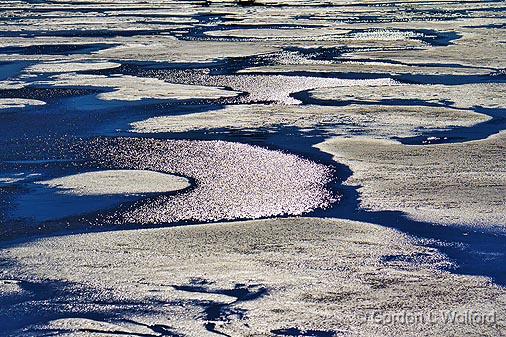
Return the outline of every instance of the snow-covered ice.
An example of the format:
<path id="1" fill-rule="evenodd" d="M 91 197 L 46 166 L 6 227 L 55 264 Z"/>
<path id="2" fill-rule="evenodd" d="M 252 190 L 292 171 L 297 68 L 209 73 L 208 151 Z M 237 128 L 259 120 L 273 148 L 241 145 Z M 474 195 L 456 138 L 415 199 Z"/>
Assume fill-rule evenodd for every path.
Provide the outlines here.
<path id="1" fill-rule="evenodd" d="M 136 194 L 173 192 L 184 189 L 190 186 L 189 182 L 186 178 L 163 173 L 144 170 L 107 170 L 105 171 L 100 171 L 83 173 L 49 180 L 36 182 L 39 184 L 58 189 L 65 193 L 81 195 Z"/>

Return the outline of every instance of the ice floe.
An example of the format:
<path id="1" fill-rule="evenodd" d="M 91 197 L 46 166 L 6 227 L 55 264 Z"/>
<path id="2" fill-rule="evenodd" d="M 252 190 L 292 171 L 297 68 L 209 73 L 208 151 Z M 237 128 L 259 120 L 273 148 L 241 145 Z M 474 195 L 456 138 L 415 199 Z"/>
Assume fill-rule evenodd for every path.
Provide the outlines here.
<path id="1" fill-rule="evenodd" d="M 391 85 L 387 90 L 382 86 L 362 86 L 336 89 L 322 88 L 314 90 L 310 93 L 313 98 L 324 100 L 330 100 L 339 102 L 348 101 L 368 102 L 377 103 L 382 101 L 397 100 L 406 100 L 411 101 L 415 104 L 429 103 L 443 106 L 448 105 L 458 108 L 471 108 L 477 106 L 489 108 L 501 108 L 506 106 L 506 100 L 503 94 L 506 88 L 506 84 L 502 83 L 482 83 L 478 84 L 452 85 L 423 85 L 409 84 Z"/>
<path id="2" fill-rule="evenodd" d="M 172 192 L 184 189 L 190 186 L 189 182 L 186 178 L 169 174 L 143 170 L 107 170 L 105 171 L 99 171 L 83 173 L 44 181 L 36 182 L 39 184 L 54 188 L 60 189 L 64 193 L 79 195 L 97 195 L 120 194 L 134 194 L 161 193 Z"/>
<path id="3" fill-rule="evenodd" d="M 457 20 L 443 21 L 432 25 L 438 29 L 444 29 L 452 31 L 458 31 L 462 36 L 452 44 L 443 48 L 431 47 L 422 49 L 414 48 L 408 48 L 401 50 L 390 51 L 386 50 L 378 54 L 373 51 L 367 51 L 356 53 L 353 50 L 345 55 L 350 58 L 364 58 L 372 60 L 380 58 L 407 63 L 418 63 L 451 64 L 479 67 L 490 67 L 498 69 L 503 69 L 506 65 L 504 54 L 504 49 L 497 41 L 497 34 L 490 30 L 480 29 L 478 34 L 476 30 L 465 27 L 473 22 L 480 22 L 480 20 Z M 417 23 L 409 23 L 411 28 L 417 27 Z M 419 27 L 427 26 L 418 22 Z M 401 23 L 396 26 L 406 26 Z"/>
<path id="4" fill-rule="evenodd" d="M 142 60 L 151 61 L 167 61 L 179 63 L 190 62 L 209 62 L 215 60 L 236 57 L 244 57 L 270 53 L 280 50 L 276 47 L 254 43 L 218 42 L 212 41 L 178 41 L 167 36 L 161 42 L 158 38 L 151 42 L 147 39 L 125 43 L 124 45 L 99 51 L 96 55 L 96 57 L 120 60 L 131 60 L 138 61 Z"/>
<path id="5" fill-rule="evenodd" d="M 372 40 L 376 41 L 381 40 L 401 40 L 409 38 L 419 37 L 423 36 L 423 34 L 410 31 L 402 31 L 382 29 L 373 29 L 375 30 L 362 31 L 358 32 L 354 32 L 349 36 L 354 39 L 367 40 Z"/>
<path id="6" fill-rule="evenodd" d="M 54 62 L 50 63 L 40 63 L 29 67 L 25 70 L 30 73 L 58 73 L 75 72 L 95 70 L 112 69 L 121 66 L 121 64 L 113 62 Z"/>
<path id="7" fill-rule="evenodd" d="M 320 73 L 331 73 L 344 74 L 348 73 L 404 75 L 411 75 L 415 74 L 426 75 L 490 75 L 494 71 L 486 68 L 474 67 L 436 66 L 428 64 L 416 64 L 402 63 L 374 61 L 349 61 L 313 60 L 295 55 L 290 57 L 277 58 L 274 65 L 248 67 L 237 71 L 244 74 L 251 73 L 286 73 L 286 74 L 299 72 L 319 74 Z"/>
<path id="8" fill-rule="evenodd" d="M 237 91 L 249 93 L 248 95 L 240 98 L 236 101 L 242 102 L 257 103 L 263 103 L 267 102 L 289 104 L 302 104 L 300 100 L 293 97 L 293 94 L 319 88 L 333 88 L 338 91 L 342 88 L 348 88 L 347 90 L 353 91 L 355 87 L 363 87 L 362 90 L 366 90 L 370 86 L 374 86 L 386 88 L 390 86 L 398 84 L 398 82 L 390 78 L 386 78 L 358 80 L 322 77 L 275 75 L 211 75 L 201 72 L 173 72 L 165 75 L 168 80 L 201 85 L 205 83 L 209 85 L 229 87 Z"/>
<path id="9" fill-rule="evenodd" d="M 335 160 L 350 167 L 354 174 L 345 183 L 358 187 L 360 194 L 360 203 L 363 208 L 375 210 L 400 210 L 416 220 L 443 224 L 464 225 L 503 229 L 506 223 L 506 165 L 503 159 L 506 148 L 506 133 L 502 132 L 487 139 L 463 143 L 416 146 L 407 146 L 394 141 L 360 137 L 354 138 L 334 138 L 316 146 L 323 151 L 332 154 Z"/>
<path id="10" fill-rule="evenodd" d="M 194 85 L 176 84 L 153 78 L 144 78 L 118 74 L 109 76 L 99 75 L 69 74 L 56 75 L 49 81 L 41 81 L 38 83 L 64 87 L 80 86 L 113 88 L 113 91 L 99 94 L 98 97 L 104 100 L 117 100 L 132 101 L 144 99 L 171 99 L 175 100 L 194 99 L 215 99 L 225 97 L 233 97 L 237 95 L 237 92 L 215 87 Z"/>
<path id="11" fill-rule="evenodd" d="M 122 169 L 151 170 L 164 173 L 174 173 L 195 179 L 196 188 L 186 193 L 174 196 L 162 196 L 152 199 L 147 202 L 140 201 L 125 209 L 106 215 L 103 222 L 124 224 L 133 223 L 141 224 L 174 223 L 185 221 L 206 221 L 229 220 L 241 218 L 258 218 L 276 215 L 299 215 L 320 208 L 328 207 L 337 197 L 326 186 L 332 180 L 331 168 L 293 155 L 244 144 L 219 141 L 190 141 L 123 138 L 99 139 L 89 144 L 83 144 L 83 149 L 100 167 Z"/>
<path id="12" fill-rule="evenodd" d="M 28 317 L 35 323 L 10 331 L 12 335 L 44 336 L 48 333 L 87 335 L 92 331 L 98 334 L 152 335 L 161 331 L 177 335 L 208 336 L 218 333 L 232 336 L 271 335 L 284 331 L 319 331 L 328 335 L 345 334 L 360 336 L 418 335 L 422 330 L 428 335 L 446 336 L 475 334 L 492 335 L 505 329 L 503 318 L 506 302 L 506 291 L 484 278 L 451 274 L 438 269 L 451 263 L 434 249 L 421 246 L 411 239 L 395 231 L 371 224 L 331 219 L 288 218 L 169 228 L 95 233 L 47 238 L 0 250 L 0 258 L 13 262 L 0 270 L 1 278 L 29 282 L 45 292 L 25 305 L 14 302 L 0 307 L 0 316 L 21 323 Z M 446 315 L 452 312 L 464 314 L 471 311 L 491 320 L 480 324 L 468 324 L 464 321 L 449 322 Z M 402 314 L 420 318 L 415 325 L 387 320 Z M 64 284 L 65 292 L 50 292 L 51 284 Z"/>
<path id="13" fill-rule="evenodd" d="M 42 101 L 33 99 L 15 98 L 0 98 L 0 110 L 3 109 L 8 109 L 23 108 L 29 106 L 38 106 L 45 105 L 46 103 Z"/>
<path id="14" fill-rule="evenodd" d="M 249 104 L 247 105 L 228 105 L 218 110 L 180 115 L 163 116 L 132 123 L 132 131 L 140 133 L 181 132 L 204 130 L 218 132 L 229 132 L 235 130 L 269 130 L 273 131 L 285 127 L 296 127 L 305 132 L 317 130 L 328 135 L 344 135 L 361 133 L 377 136 L 390 137 L 394 136 L 405 137 L 420 134 L 420 130 L 441 129 L 458 126 L 470 126 L 489 120 L 489 116 L 465 110 L 432 107 L 398 106 L 393 107 L 373 105 L 369 106 L 354 105 L 338 107 L 311 105 L 271 105 Z"/>
<path id="15" fill-rule="evenodd" d="M 0 300 L 4 300 L 5 297 L 24 295 L 24 293 L 26 293 L 20 284 L 21 282 L 14 280 L 4 279 L 0 279 Z"/>
<path id="16" fill-rule="evenodd" d="M 348 32 L 347 30 L 313 28 L 299 29 L 262 29 L 258 28 L 256 29 L 247 29 L 225 30 L 207 31 L 204 35 L 214 37 L 229 37 L 244 38 L 267 39 L 277 40 L 290 39 L 290 41 L 304 40 L 308 40 L 312 41 L 331 38 L 336 35 L 344 34 Z"/>

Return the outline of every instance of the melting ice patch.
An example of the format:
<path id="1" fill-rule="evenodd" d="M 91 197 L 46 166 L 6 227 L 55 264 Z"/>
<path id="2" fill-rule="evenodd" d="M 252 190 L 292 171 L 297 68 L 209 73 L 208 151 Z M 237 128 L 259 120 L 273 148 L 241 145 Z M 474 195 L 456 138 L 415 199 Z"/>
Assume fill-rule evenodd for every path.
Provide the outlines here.
<path id="1" fill-rule="evenodd" d="M 105 87 L 114 89 L 114 91 L 100 94 L 97 96 L 101 99 L 106 100 L 117 100 L 132 101 L 144 99 L 173 99 L 177 100 L 192 99 L 213 99 L 225 97 L 234 97 L 239 93 L 221 88 L 199 85 L 190 85 L 169 83 L 159 79 L 138 77 L 118 74 L 109 76 L 95 75 L 71 74 L 56 75 L 51 80 L 38 82 L 38 84 L 46 84 L 65 87 L 74 86 Z"/>
<path id="2" fill-rule="evenodd" d="M 348 30 L 336 29 L 307 28 L 305 29 L 280 29 L 258 28 L 256 29 L 241 29 L 219 30 L 205 32 L 205 36 L 216 37 L 229 37 L 240 38 L 255 39 L 278 40 L 282 40 L 287 39 L 291 41 L 302 40 L 332 40 L 336 35 L 338 36 L 349 32 Z"/>
<path id="3" fill-rule="evenodd" d="M 21 187 L 20 192 L 13 199 L 7 213 L 9 219 L 29 223 L 25 231 L 29 232 L 40 222 L 87 214 L 114 208 L 124 202 L 131 202 L 155 195 L 178 192 L 191 186 L 189 180 L 183 177 L 170 174 L 144 170 L 104 170 L 76 174 L 47 180 L 35 179 L 38 175 L 32 174 L 17 174 L 0 179 L 0 186 L 14 186 Z M 16 225 L 10 229 L 10 223 L 4 227 L 8 233 L 18 230 Z"/>
<path id="4" fill-rule="evenodd" d="M 3 109 L 8 109 L 23 108 L 29 106 L 39 106 L 47 104 L 43 101 L 31 99 L 17 98 L 0 98 L 0 110 Z"/>
<path id="5" fill-rule="evenodd" d="M 219 141 L 182 141 L 124 138 L 117 139 L 98 139 L 89 146 L 89 153 L 99 166 L 106 168 L 123 169 L 150 170 L 177 174 L 195 179 L 196 188 L 186 193 L 170 196 L 161 196 L 138 202 L 127 208 L 108 214 L 103 221 L 111 223 L 138 223 L 149 224 L 172 223 L 184 221 L 211 221 L 247 218 L 258 218 L 279 215 L 297 215 L 328 206 L 337 200 L 327 186 L 332 178 L 331 168 L 293 155 L 244 144 Z"/>
<path id="6" fill-rule="evenodd" d="M 223 87 L 229 87 L 236 91 L 247 92 L 249 95 L 243 98 L 237 99 L 243 102 L 274 102 L 286 104 L 302 104 L 300 100 L 291 97 L 292 94 L 304 91 L 321 88 L 337 88 L 334 90 L 341 90 L 341 88 L 349 88 L 346 90 L 354 90 L 355 87 L 362 87 L 362 90 L 367 90 L 368 86 L 386 87 L 398 84 L 395 80 L 388 78 L 361 80 L 356 80 L 333 78 L 301 76 L 271 75 L 222 75 L 214 76 L 201 72 L 172 72 L 163 76 L 172 81 L 200 85 L 204 84 Z"/>
<path id="7" fill-rule="evenodd" d="M 79 195 L 94 195 L 129 194 L 157 193 L 170 192 L 181 190 L 190 186 L 188 179 L 181 177 L 157 172 L 142 170 L 108 170 L 106 171 L 88 172 L 44 181 L 36 182 L 39 184 L 54 188 L 60 189 L 64 193 Z"/>
<path id="8" fill-rule="evenodd" d="M 109 62 L 49 62 L 47 63 L 40 63 L 29 67 L 24 71 L 31 73 L 56 73 L 77 72 L 84 71 L 97 70 L 112 69 L 121 66 L 121 63 Z"/>
<path id="9" fill-rule="evenodd" d="M 180 41 L 169 36 L 164 36 L 162 40 L 157 40 L 147 43 L 145 39 L 124 44 L 120 46 L 103 50 L 95 54 L 96 58 L 106 58 L 118 60 L 151 61 L 165 61 L 179 63 L 190 62 L 194 63 L 205 62 L 221 59 L 236 57 L 248 57 L 261 54 L 271 53 L 279 50 L 279 47 L 262 45 L 258 43 L 248 43 L 205 41 Z"/>
<path id="10" fill-rule="evenodd" d="M 366 31 L 358 32 L 354 32 L 350 34 L 350 37 L 354 39 L 365 40 L 381 40 L 386 41 L 397 40 L 401 40 L 410 38 L 423 37 L 424 34 L 411 31 L 404 31 L 381 29 Z"/>
<path id="11" fill-rule="evenodd" d="M 464 308 L 481 308 L 484 312 L 497 311 L 497 317 L 504 317 L 506 305 L 505 289 L 493 285 L 485 278 L 450 274 L 437 269 L 452 264 L 435 249 L 421 246 L 399 232 L 372 224 L 341 220 L 310 218 L 290 218 L 126 231 L 115 231 L 45 238 L 0 251 L 0 259 L 15 262 L 2 267 L 2 278 L 8 280 L 31 281 L 35 288 L 51 290 L 48 280 L 65 282 L 64 291 L 46 291 L 44 297 L 29 297 L 28 305 L 0 305 L 0 317 L 8 317 L 8 321 L 21 321 L 26 328 L 14 336 L 45 336 L 56 333 L 89 336 L 91 330 L 101 335 L 172 336 L 212 336 L 209 328 L 229 336 L 272 336 L 271 331 L 333 330 L 336 336 L 360 331 L 362 336 L 419 335 L 420 328 L 434 336 L 471 335 L 479 333 L 490 337 L 505 326 L 504 320 L 497 320 L 497 325 L 479 324 L 453 324 L 424 320 L 417 324 L 380 324 L 367 317 L 383 307 L 389 314 L 402 313 L 401 308 L 414 313 Z M 14 286 L 4 286 L 4 291 L 16 294 L 19 290 Z M 15 300 L 27 298 L 19 294 Z M 26 320 L 32 315 L 39 319 Z"/>
<path id="12" fill-rule="evenodd" d="M 506 84 L 502 83 L 478 83 L 476 84 L 452 85 L 432 85 L 410 84 L 399 84 L 390 86 L 386 89 L 382 86 L 372 85 L 367 87 L 361 86 L 347 88 L 345 87 L 337 89 L 331 88 L 320 88 L 310 92 L 311 97 L 321 100 L 343 101 L 376 102 L 380 102 L 384 100 L 399 100 L 419 102 L 423 102 L 442 105 L 451 105 L 458 108 L 468 109 L 477 106 L 492 108 L 503 108 L 506 104 L 506 99 L 504 93 L 506 89 Z"/>
<path id="13" fill-rule="evenodd" d="M 335 138 L 317 145 L 322 151 L 332 154 L 335 160 L 350 167 L 354 174 L 345 183 L 359 187 L 361 206 L 367 209 L 378 210 L 396 210 L 403 211 L 416 220 L 443 224 L 466 225 L 504 230 L 506 221 L 506 165 L 503 157 L 506 150 L 506 133 L 502 132 L 483 140 L 462 143 L 415 146 L 407 146 L 394 141 L 362 137 L 352 138 Z"/>
<path id="14" fill-rule="evenodd" d="M 303 132 L 316 130 L 331 135 L 355 135 L 359 133 L 385 137 L 400 136 L 412 136 L 420 134 L 420 130 L 435 129 L 442 129 L 454 126 L 471 126 L 491 119 L 485 115 L 465 110 L 434 107 L 402 106 L 390 106 L 372 105 L 368 106 L 354 105 L 336 107 L 332 106 L 304 105 L 289 105 L 275 104 L 271 105 L 251 104 L 241 104 L 237 105 L 227 105 L 220 109 L 205 112 L 155 117 L 132 123 L 132 132 L 145 133 L 185 132 L 199 130 L 208 130 L 214 132 L 229 132 L 233 130 L 263 131 L 267 130 L 274 131 L 278 128 L 293 126 L 298 128 Z"/>

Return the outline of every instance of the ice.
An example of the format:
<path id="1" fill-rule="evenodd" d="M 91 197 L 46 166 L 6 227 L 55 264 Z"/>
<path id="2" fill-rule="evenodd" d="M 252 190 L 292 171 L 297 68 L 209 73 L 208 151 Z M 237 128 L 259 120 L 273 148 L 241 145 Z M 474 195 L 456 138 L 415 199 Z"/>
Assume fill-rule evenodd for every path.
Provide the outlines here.
<path id="1" fill-rule="evenodd" d="M 506 172 L 505 162 L 503 158 L 506 148 L 506 133 L 503 132 L 483 140 L 462 143 L 415 146 L 403 145 L 395 141 L 367 138 L 336 138 L 317 145 L 318 148 L 334 156 L 334 160 L 348 165 L 354 173 L 347 181 L 348 185 L 359 186 L 361 206 L 367 209 L 378 210 L 396 210 L 403 211 L 416 220 L 445 224 L 473 226 L 504 231 L 506 220 Z"/>
<path id="2" fill-rule="evenodd" d="M 39 106 L 47 104 L 43 101 L 31 99 L 15 98 L 0 98 L 0 110 L 5 109 L 16 109 L 23 108 L 29 106 Z"/>
<path id="3" fill-rule="evenodd" d="M 331 179 L 331 170 L 327 167 L 294 155 L 244 144 L 219 141 L 189 141 L 124 138 L 115 139 L 99 139 L 83 147 L 100 166 L 121 169 L 150 170 L 165 173 L 175 173 L 195 180 L 196 188 L 186 193 L 174 196 L 162 196 L 145 203 L 141 201 L 125 209 L 107 215 L 102 221 L 114 224 L 123 224 L 134 223 L 141 224 L 174 223 L 185 221 L 213 221 L 285 215 L 300 215 L 318 208 L 327 207 L 338 198 L 326 187 Z"/>
<path id="4" fill-rule="evenodd" d="M 427 105 L 432 104 L 444 106 L 448 105 L 456 108 L 465 109 L 470 109 L 475 107 L 498 108 L 504 107 L 506 103 L 503 93 L 506 88 L 506 84 L 502 83 L 480 83 L 476 84 L 450 85 L 431 85 L 409 84 L 391 85 L 386 92 L 382 86 L 362 86 L 336 89 L 332 88 L 322 88 L 314 90 L 310 93 L 313 98 L 336 101 L 351 100 L 366 102 L 381 103 L 381 101 L 394 100 L 407 100 Z"/>
<path id="5" fill-rule="evenodd" d="M 475 334 L 492 335 L 505 329 L 504 321 L 498 319 L 490 324 L 449 323 L 444 321 L 443 311 L 459 311 L 474 310 L 481 313 L 496 312 L 497 317 L 503 317 L 506 304 L 505 290 L 480 277 L 455 275 L 439 270 L 450 262 L 434 249 L 421 246 L 398 232 L 371 224 L 342 220 L 310 218 L 287 218 L 158 229 L 104 232 L 47 238 L 0 251 L 2 259 L 15 260 L 16 264 L 5 266 L 0 272 L 4 279 L 30 280 L 41 288 L 60 281 L 66 281 L 66 291 L 30 301 L 30 309 L 44 314 L 43 318 L 36 316 L 38 324 L 29 326 L 13 335 L 43 336 L 49 332 L 61 334 L 86 335 L 92 331 L 104 334 L 155 334 L 160 332 L 198 336 L 211 336 L 218 332 L 232 336 L 255 335 L 272 335 L 274 330 L 313 330 L 364 336 L 417 335 L 421 330 L 428 335 L 445 336 Z M 412 324 L 381 324 L 371 318 L 376 312 L 385 316 L 404 313 L 432 313 L 436 320 Z M 28 306 L 0 306 L 0 316 L 15 315 L 21 320 L 30 315 Z"/>
<path id="6" fill-rule="evenodd" d="M 137 194 L 171 192 L 181 190 L 190 186 L 189 181 L 185 178 L 168 174 L 143 170 L 107 170 L 83 173 L 44 181 L 36 182 L 39 184 L 58 189 L 65 193 L 79 195 Z"/>
<path id="7" fill-rule="evenodd" d="M 261 103 L 270 102 L 286 104 L 302 104 L 300 100 L 293 97 L 293 94 L 311 90 L 326 88 L 331 88 L 336 91 L 343 90 L 348 90 L 353 91 L 353 88 L 360 87 L 365 90 L 371 86 L 375 86 L 385 88 L 399 84 L 395 81 L 388 77 L 376 79 L 356 80 L 310 76 L 263 75 L 223 75 L 211 76 L 207 74 L 199 72 L 190 72 L 186 73 L 180 73 L 168 74 L 167 78 L 172 81 L 189 82 L 193 84 L 200 84 L 207 83 L 216 86 L 222 86 L 229 87 L 236 91 L 245 92 L 250 94 L 237 100 L 243 103 Z"/>
<path id="8" fill-rule="evenodd" d="M 472 126 L 490 120 L 489 116 L 465 110 L 431 107 L 396 106 L 392 107 L 377 105 L 364 106 L 352 104 L 348 106 L 338 107 L 311 105 L 293 105 L 289 106 L 278 104 L 266 105 L 254 104 L 228 105 L 221 109 L 198 113 L 190 113 L 181 115 L 154 117 L 145 120 L 132 123 L 132 131 L 138 133 L 165 133 L 172 132 L 205 131 L 218 133 L 249 130 L 253 132 L 259 129 L 275 132 L 279 129 L 285 127 L 297 127 L 303 132 L 313 132 L 317 130 L 327 135 L 352 135 L 359 132 L 373 136 L 389 137 L 396 136 L 402 136 L 406 137 L 420 134 L 420 130 L 441 129 L 458 126 Z"/>
<path id="9" fill-rule="evenodd" d="M 40 63 L 29 67 L 25 70 L 30 73 L 58 73 L 75 72 L 95 70 L 112 69 L 121 66 L 121 64 L 112 62 L 53 62 L 49 63 Z"/>
<path id="10" fill-rule="evenodd" d="M 307 28 L 305 29 L 260 29 L 226 30 L 209 31 L 204 34 L 213 37 L 232 37 L 243 38 L 264 39 L 277 40 L 290 39 L 290 41 L 304 40 L 315 41 L 319 40 L 332 39 L 332 37 L 347 33 L 347 30 L 334 29 Z"/>
<path id="11" fill-rule="evenodd" d="M 115 89 L 111 92 L 103 93 L 98 95 L 99 98 L 105 100 L 115 100 L 134 101 L 144 99 L 171 99 L 175 100 L 194 99 L 209 99 L 225 97 L 234 97 L 239 93 L 220 88 L 208 86 L 187 85 L 181 84 L 175 84 L 152 78 L 144 78 L 119 74 L 109 76 L 95 75 L 64 74 L 55 76 L 49 81 L 41 81 L 40 84 L 48 84 L 54 86 L 61 86 L 65 87 L 78 86 L 106 87 Z"/>

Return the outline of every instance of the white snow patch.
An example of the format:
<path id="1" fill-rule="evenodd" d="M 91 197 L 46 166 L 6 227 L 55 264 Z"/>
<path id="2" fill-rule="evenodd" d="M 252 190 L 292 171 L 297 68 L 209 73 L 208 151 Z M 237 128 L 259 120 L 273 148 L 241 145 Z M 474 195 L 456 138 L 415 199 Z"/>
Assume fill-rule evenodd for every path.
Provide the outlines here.
<path id="1" fill-rule="evenodd" d="M 0 98 L 0 109 L 25 108 L 23 107 L 30 106 L 39 106 L 47 104 L 43 101 L 31 99 L 17 98 Z"/>
<path id="2" fill-rule="evenodd" d="M 346 138 L 338 137 L 316 145 L 321 150 L 333 155 L 335 161 L 349 166 L 354 174 L 345 182 L 349 185 L 359 186 L 361 206 L 366 209 L 379 210 L 396 210 L 404 212 L 416 220 L 443 224 L 464 225 L 498 229 L 504 232 L 506 221 L 506 164 L 503 157 L 506 150 L 506 133 L 503 132 L 487 139 L 463 143 L 411 146 L 404 145 L 396 141 L 364 137 Z"/>
<path id="3" fill-rule="evenodd" d="M 24 70 L 30 73 L 62 73 L 95 70 L 113 69 L 121 66 L 121 63 L 111 62 L 52 62 L 50 63 L 42 63 L 31 66 Z"/>
<path id="4" fill-rule="evenodd" d="M 144 99 L 173 99 L 177 100 L 194 99 L 215 99 L 225 97 L 233 97 L 237 95 L 237 92 L 232 91 L 221 88 L 199 85 L 176 84 L 153 78 L 145 78 L 119 74 L 108 76 L 75 74 L 71 73 L 54 76 L 52 80 L 38 82 L 42 84 L 47 84 L 55 86 L 79 86 L 102 87 L 114 88 L 114 91 L 100 94 L 97 96 L 101 99 L 106 100 L 117 100 L 132 101 Z"/>
<path id="5" fill-rule="evenodd" d="M 53 188 L 61 189 L 66 193 L 78 195 L 99 195 L 122 194 L 132 194 L 155 193 L 171 192 L 181 190 L 190 186 L 189 182 L 186 178 L 158 172 L 143 170 L 107 170 L 105 171 L 89 172 L 38 182 L 37 183 Z"/>

